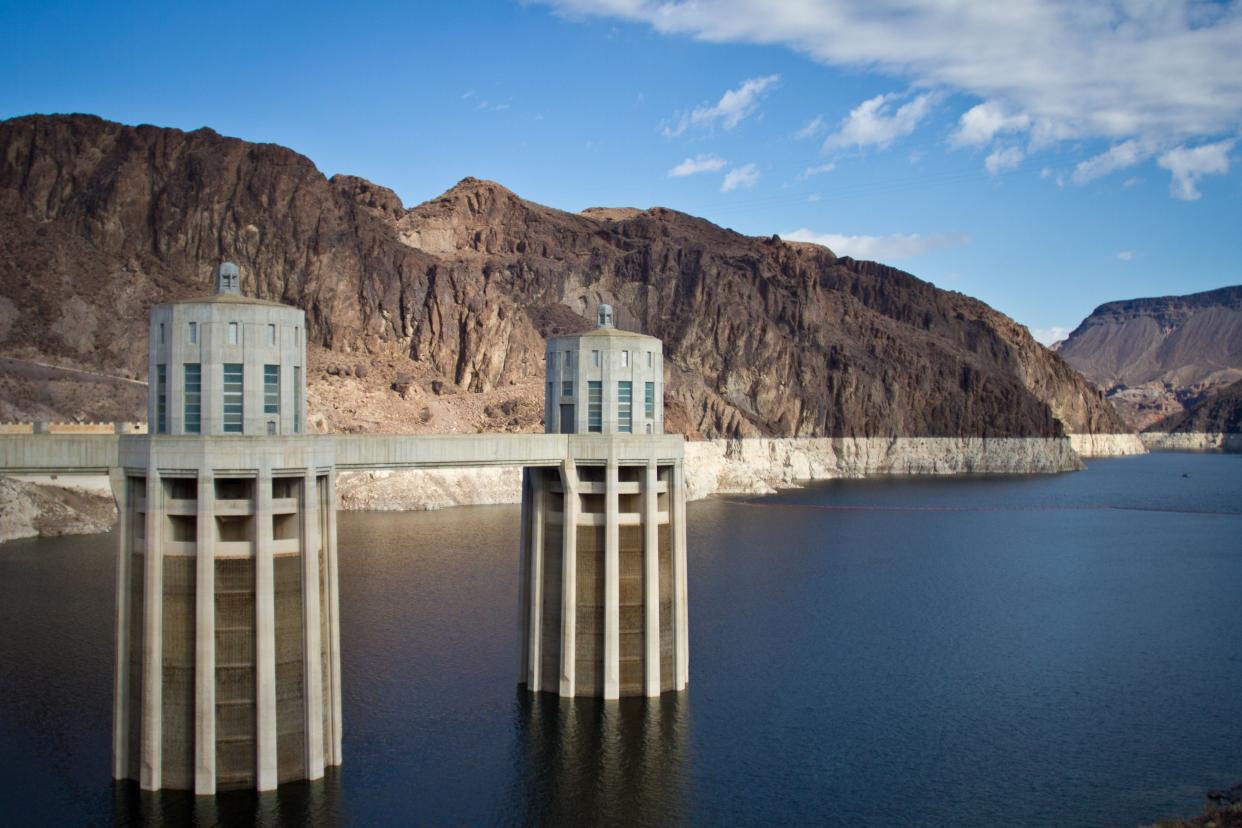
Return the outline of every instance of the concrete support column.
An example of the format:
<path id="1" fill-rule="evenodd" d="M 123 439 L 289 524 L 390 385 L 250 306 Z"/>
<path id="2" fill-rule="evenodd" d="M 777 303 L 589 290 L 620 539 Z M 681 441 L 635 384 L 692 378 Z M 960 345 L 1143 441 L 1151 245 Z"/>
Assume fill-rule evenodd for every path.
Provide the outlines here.
<path id="1" fill-rule="evenodd" d="M 659 604 L 658 495 L 657 491 L 658 473 L 656 461 L 653 457 L 648 462 L 644 472 L 643 487 L 642 519 L 644 535 L 643 548 L 644 675 L 644 691 L 647 696 L 660 696 L 661 687 Z"/>
<path id="2" fill-rule="evenodd" d="M 607 460 L 605 482 L 605 537 L 604 574 L 604 619 L 603 694 L 605 699 L 616 699 L 620 698 L 619 609 L 619 515 L 618 464 L 614 456 Z"/>
<path id="3" fill-rule="evenodd" d="M 209 469 L 200 471 L 197 483 L 195 662 L 195 794 L 213 796 L 216 792 L 216 654 L 215 631 L 215 520 L 214 511 L 215 489 L 213 472 Z"/>
<path id="4" fill-rule="evenodd" d="M 685 484 L 683 462 L 679 460 L 675 463 L 673 479 L 675 491 L 669 495 L 674 512 L 672 525 L 674 584 L 674 610 L 676 653 L 676 677 L 675 690 L 684 690 L 688 681 L 688 597 L 686 511 Z"/>
<path id="5" fill-rule="evenodd" d="M 131 523 L 133 519 L 130 486 L 123 469 L 114 468 L 109 471 L 109 479 L 118 513 L 117 536 L 115 639 L 113 719 L 112 774 L 115 780 L 124 779 L 128 773 L 129 761 L 129 662 L 130 654 L 129 629 L 131 606 L 130 588 L 133 534 Z"/>
<path id="6" fill-rule="evenodd" d="M 324 775 L 323 702 L 323 667 L 320 595 L 320 575 L 319 556 L 321 544 L 316 472 L 312 469 L 303 476 L 301 506 L 303 579 L 302 580 L 304 649 L 304 688 L 306 751 L 305 767 L 308 780 L 318 779 Z"/>
<path id="7" fill-rule="evenodd" d="M 542 691 L 542 625 L 544 562 L 545 482 L 543 470 L 529 470 L 532 477 L 530 489 L 531 505 L 531 527 L 529 535 L 530 559 L 529 617 L 528 674 L 528 689 L 532 692 Z"/>
<path id="8" fill-rule="evenodd" d="M 524 467 L 521 471 L 521 480 L 519 522 L 519 593 L 517 627 L 519 631 L 519 654 L 517 670 L 519 686 L 527 682 L 529 673 L 530 629 L 530 617 L 529 612 L 531 591 L 533 586 L 530 582 L 530 561 L 531 557 L 530 538 L 532 479 L 533 470 Z"/>
<path id="9" fill-rule="evenodd" d="M 278 784 L 276 700 L 274 574 L 272 523 L 272 480 L 270 470 L 264 469 L 258 474 L 254 504 L 255 592 L 256 604 L 256 714 L 257 736 L 257 791 L 275 790 Z"/>
<path id="10" fill-rule="evenodd" d="M 145 790 L 159 790 L 162 785 L 162 675 L 163 566 L 162 533 L 164 516 L 162 484 L 156 467 L 153 462 L 147 469 L 146 490 L 147 513 L 146 519 L 142 679 L 142 702 L 140 787 Z"/>
<path id="11" fill-rule="evenodd" d="M 329 627 L 330 637 L 328 649 L 331 657 L 329 675 L 331 686 L 331 738 L 326 740 L 325 748 L 330 748 L 328 760 L 329 765 L 340 765 L 342 760 L 341 736 L 342 730 L 341 696 L 340 631 L 339 575 L 337 540 L 337 513 L 335 491 L 335 469 L 326 476 L 327 536 L 321 540 L 327 544 L 325 559 L 328 566 Z"/>
<path id="12" fill-rule="evenodd" d="M 576 468 L 573 460 L 564 460 L 561 465 L 561 478 L 564 495 L 563 512 L 562 592 L 561 603 L 561 674 L 559 680 L 559 696 L 572 697 L 575 693 L 576 663 L 576 530 L 579 509 Z"/>

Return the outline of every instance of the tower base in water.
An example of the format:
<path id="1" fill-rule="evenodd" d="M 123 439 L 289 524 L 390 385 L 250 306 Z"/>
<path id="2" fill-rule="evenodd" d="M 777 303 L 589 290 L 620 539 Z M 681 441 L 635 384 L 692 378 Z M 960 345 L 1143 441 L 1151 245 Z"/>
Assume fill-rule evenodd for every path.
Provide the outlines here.
<path id="1" fill-rule="evenodd" d="M 206 795 L 234 788 L 270 790 L 287 781 L 322 778 L 325 767 L 341 763 L 341 711 L 334 452 L 332 439 L 303 436 L 278 437 L 129 436 L 121 438 L 121 469 L 113 473 L 113 488 L 119 508 L 113 778 L 137 780 L 144 790 L 183 789 Z"/>
<path id="2" fill-rule="evenodd" d="M 523 629 L 519 682 L 535 692 L 614 699 L 626 696 L 652 696 L 685 689 L 688 677 L 686 519 L 682 437 L 678 435 L 570 435 L 568 457 L 559 468 L 526 468 L 523 473 L 521 525 L 521 624 Z"/>

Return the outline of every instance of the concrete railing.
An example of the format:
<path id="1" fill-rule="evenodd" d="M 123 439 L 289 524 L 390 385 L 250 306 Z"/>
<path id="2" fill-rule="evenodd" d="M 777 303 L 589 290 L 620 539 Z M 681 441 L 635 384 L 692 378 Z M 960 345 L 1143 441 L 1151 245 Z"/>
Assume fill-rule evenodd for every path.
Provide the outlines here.
<path id="1" fill-rule="evenodd" d="M 555 466 L 569 455 L 572 442 L 574 457 L 604 461 L 618 447 L 624 454 L 652 455 L 661 460 L 678 460 L 684 455 L 681 435 L 635 436 L 614 436 L 607 441 L 595 436 L 544 434 L 502 434 L 440 435 L 333 435 L 336 467 L 340 470 L 410 469 L 479 466 Z M 0 433 L 0 474 L 105 474 L 119 463 L 118 434 Z M 237 441 L 237 437 L 205 437 L 201 439 Z"/>
<path id="2" fill-rule="evenodd" d="M 73 434 L 35 433 L 31 434 L 0 434 L 0 474 L 80 474 L 95 475 L 106 474 L 119 463 L 117 434 Z"/>
<path id="3" fill-rule="evenodd" d="M 142 422 L 95 422 L 87 423 L 35 421 L 34 422 L 0 423 L 0 435 L 16 434 L 147 434 L 147 424 Z"/>

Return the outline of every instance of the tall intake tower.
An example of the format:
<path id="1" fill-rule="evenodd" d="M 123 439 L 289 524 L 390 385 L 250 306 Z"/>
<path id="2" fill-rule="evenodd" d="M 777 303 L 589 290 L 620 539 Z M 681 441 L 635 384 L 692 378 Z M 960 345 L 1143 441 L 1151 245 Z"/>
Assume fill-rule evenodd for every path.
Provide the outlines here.
<path id="1" fill-rule="evenodd" d="M 594 331 L 550 339 L 546 349 L 545 431 L 567 435 L 567 455 L 559 468 L 526 468 L 523 475 L 521 594 L 522 648 L 519 680 L 531 690 L 611 699 L 685 689 L 688 674 L 686 530 L 682 437 L 663 433 L 663 386 L 662 343 L 656 338 L 616 329 L 611 306 L 599 305 Z"/>
<path id="2" fill-rule="evenodd" d="M 215 296 L 160 305 L 152 310 L 149 335 L 149 434 L 120 437 L 120 468 L 111 481 L 119 508 L 113 758 L 113 778 L 137 780 L 144 790 L 191 789 L 202 795 L 233 788 L 269 790 L 286 781 L 317 778 L 341 760 L 341 716 L 334 454 L 332 438 L 305 435 L 305 314 L 299 309 L 241 295 L 238 267 L 226 262 L 217 269 Z"/>

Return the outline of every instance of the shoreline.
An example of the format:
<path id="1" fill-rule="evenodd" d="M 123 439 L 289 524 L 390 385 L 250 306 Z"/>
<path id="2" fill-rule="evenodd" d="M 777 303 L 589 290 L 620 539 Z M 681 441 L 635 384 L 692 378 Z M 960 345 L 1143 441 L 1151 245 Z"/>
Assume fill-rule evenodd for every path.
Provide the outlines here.
<path id="1" fill-rule="evenodd" d="M 1051 474 L 1084 469 L 1083 459 L 1132 456 L 1150 451 L 1242 451 L 1242 435 L 1159 435 L 1107 434 L 1046 438 L 907 437 L 837 438 L 745 438 L 685 442 L 687 499 L 700 500 L 716 494 L 769 494 L 819 481 L 880 476 L 987 474 Z M 343 511 L 427 511 L 458 506 L 520 503 L 521 471 L 517 466 L 492 468 L 449 468 L 425 470 L 340 471 L 337 477 L 337 508 Z M 10 508 L 0 516 L 0 539 L 68 534 L 107 532 L 116 520 L 105 478 L 38 478 L 25 475 L 14 479 Z M 66 488 L 101 502 L 78 522 L 57 504 Z M 55 522 L 40 517 L 54 509 Z M 100 515 L 111 507 L 112 519 L 106 520 Z"/>
<path id="2" fill-rule="evenodd" d="M 766 494 L 823 480 L 884 475 L 948 475 L 974 473 L 1018 474 L 1074 472 L 1084 467 L 1069 438 L 923 438 L 748 438 L 686 442 L 685 462 L 688 500 L 700 500 L 715 494 Z M 444 469 L 417 471 L 340 472 L 337 480 L 338 508 L 347 511 L 402 511 L 520 502 L 520 469 L 512 467 L 492 469 Z M 1145 453 L 1136 440 L 1130 441 L 1100 441 L 1091 457 Z M 1106 435 L 1110 437 L 1130 437 L 1134 435 Z"/>
<path id="3" fill-rule="evenodd" d="M 1242 453 L 1242 433 L 1206 432 L 1145 432 L 1138 435 L 1145 447 L 1150 451 L 1192 451 L 1234 453 Z"/>

